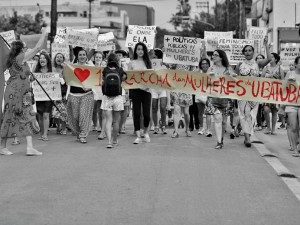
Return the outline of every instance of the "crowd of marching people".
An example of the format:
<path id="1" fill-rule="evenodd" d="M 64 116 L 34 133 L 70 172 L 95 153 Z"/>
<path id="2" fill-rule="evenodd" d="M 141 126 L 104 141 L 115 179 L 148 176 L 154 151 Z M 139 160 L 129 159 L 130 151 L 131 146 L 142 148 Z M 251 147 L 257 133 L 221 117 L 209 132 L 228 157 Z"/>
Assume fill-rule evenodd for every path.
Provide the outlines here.
<path id="1" fill-rule="evenodd" d="M 73 134 L 79 143 L 87 144 L 90 131 L 99 131 L 98 140 L 107 140 L 106 147 L 112 148 L 120 144 L 118 140 L 119 135 L 123 135 L 134 132 L 136 136 L 132 143 L 136 144 L 153 142 L 157 134 L 168 135 L 172 138 L 191 137 L 194 129 L 198 135 L 204 135 L 209 138 L 215 136 L 216 142 L 215 149 L 222 149 L 226 141 L 225 133 L 232 139 L 244 134 L 244 144 L 247 148 L 251 147 L 251 137 L 255 130 L 260 131 L 264 129 L 264 134 L 276 135 L 276 123 L 279 117 L 281 124 L 279 128 L 286 129 L 292 155 L 298 158 L 299 126 L 300 115 L 299 106 L 289 106 L 266 103 L 259 103 L 254 99 L 250 101 L 213 97 L 145 88 L 127 90 L 123 89 L 121 85 L 127 78 L 126 70 L 143 70 L 152 69 L 152 59 L 163 59 L 163 49 L 150 50 L 141 42 L 135 45 L 134 49 L 103 52 L 70 46 L 70 62 L 66 61 L 64 54 L 58 52 L 52 61 L 49 53 L 41 48 L 43 42 L 47 35 L 45 30 L 35 48 L 27 51 L 26 44 L 20 41 L 16 41 L 12 43 L 7 65 L 9 69 L 10 76 L 6 83 L 3 117 L 1 119 L 1 143 L 0 154 L 5 155 L 13 154 L 7 147 L 7 138 L 14 138 L 14 144 L 20 144 L 19 137 L 25 136 L 27 143 L 27 155 L 31 156 L 43 154 L 33 147 L 32 135 L 40 134 L 40 141 L 49 141 L 49 126 L 56 127 L 57 135 Z M 204 47 L 198 67 L 184 65 L 162 64 L 161 68 L 192 71 L 198 71 L 214 76 L 251 76 L 282 80 L 296 81 L 300 80 L 300 57 L 295 58 L 294 67 L 287 72 L 282 69 L 279 54 L 270 52 L 267 37 L 264 41 L 266 55 L 255 55 L 254 46 L 246 45 L 242 50 L 245 60 L 234 66 L 230 65 L 226 53 L 220 49 L 215 49 L 209 57 Z M 34 78 L 25 61 L 35 59 L 37 64 L 33 72 L 38 73 L 57 72 L 60 77 L 62 99 L 58 101 L 34 101 L 31 85 Z M 66 84 L 63 69 L 65 63 L 103 67 L 102 77 L 103 81 L 101 87 L 89 88 L 70 86 Z M 126 123 L 128 116 L 132 115 L 134 128 L 132 132 L 127 129 Z M 124 63 L 123 58 L 130 58 L 130 63 Z M 179 127 L 184 127 L 184 134 L 180 132 Z M 32 106 L 36 104 L 36 112 Z M 172 128 L 168 127 L 172 122 Z"/>

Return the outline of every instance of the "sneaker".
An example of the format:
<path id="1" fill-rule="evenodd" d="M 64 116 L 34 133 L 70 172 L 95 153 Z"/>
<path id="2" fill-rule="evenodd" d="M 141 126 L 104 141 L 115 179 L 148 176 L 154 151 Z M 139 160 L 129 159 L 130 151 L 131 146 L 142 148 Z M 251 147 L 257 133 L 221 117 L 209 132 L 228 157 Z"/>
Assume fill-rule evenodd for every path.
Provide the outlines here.
<path id="1" fill-rule="evenodd" d="M 14 154 L 7 149 L 8 148 L 4 148 L 0 150 L 0 155 L 8 155 L 6 156 L 10 155 Z"/>
<path id="2" fill-rule="evenodd" d="M 283 124 L 282 124 L 278 127 L 276 128 L 278 129 L 285 129 L 285 125 Z"/>
<path id="3" fill-rule="evenodd" d="M 155 130 L 154 126 L 151 126 L 150 129 L 150 131 L 154 131 Z"/>
<path id="4" fill-rule="evenodd" d="M 221 143 L 217 143 L 216 147 L 215 145 L 215 149 L 221 150 L 219 149 L 223 148 L 223 144 Z"/>
<path id="5" fill-rule="evenodd" d="M 133 143 L 135 144 L 139 144 L 142 143 L 142 138 L 141 137 L 137 137 Z"/>
<path id="6" fill-rule="evenodd" d="M 148 133 L 147 132 L 144 136 L 144 141 L 147 143 L 151 142 L 150 141 L 150 137 Z"/>
<path id="7" fill-rule="evenodd" d="M 160 128 L 156 127 L 155 126 L 153 134 L 158 134 L 159 130 L 159 129 Z"/>
<path id="8" fill-rule="evenodd" d="M 212 134 L 209 130 L 206 134 L 206 137 L 212 137 Z"/>
<path id="9" fill-rule="evenodd" d="M 203 128 L 199 129 L 198 134 L 199 135 L 203 135 L 205 131 L 205 130 L 206 129 Z"/>
<path id="10" fill-rule="evenodd" d="M 144 130 L 140 130 L 140 134 L 143 139 L 144 137 Z"/>

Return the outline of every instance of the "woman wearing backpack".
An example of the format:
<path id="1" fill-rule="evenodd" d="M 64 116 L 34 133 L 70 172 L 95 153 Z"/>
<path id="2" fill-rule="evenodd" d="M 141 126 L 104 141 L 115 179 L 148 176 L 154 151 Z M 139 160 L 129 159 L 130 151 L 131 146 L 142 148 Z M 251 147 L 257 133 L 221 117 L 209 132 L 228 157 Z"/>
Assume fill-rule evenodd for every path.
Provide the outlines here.
<path id="1" fill-rule="evenodd" d="M 120 119 L 120 113 L 124 110 L 124 106 L 123 102 L 121 82 L 126 80 L 127 77 L 126 74 L 120 65 L 119 59 L 117 55 L 112 53 L 108 56 L 107 63 L 107 67 L 103 71 L 103 80 L 102 87 L 103 97 L 102 101 L 101 108 L 104 112 L 105 118 L 105 125 L 104 127 L 108 140 L 107 148 L 112 148 L 113 146 L 118 144 L 117 135 L 118 135 Z M 113 124 L 113 136 L 111 128 Z"/>
<path id="2" fill-rule="evenodd" d="M 133 143 L 136 144 L 142 143 L 141 133 L 140 129 L 141 129 L 140 121 L 141 115 L 141 111 L 143 111 L 144 123 L 144 142 L 150 142 L 150 137 L 148 131 L 150 121 L 151 103 L 152 97 L 150 88 L 139 88 L 137 89 L 131 89 L 131 95 L 133 107 L 133 113 L 134 127 L 137 137 Z M 142 70 L 151 69 L 152 65 L 149 56 L 147 47 L 144 43 L 138 42 L 135 46 L 133 54 L 133 59 L 129 65 L 129 70 Z"/>

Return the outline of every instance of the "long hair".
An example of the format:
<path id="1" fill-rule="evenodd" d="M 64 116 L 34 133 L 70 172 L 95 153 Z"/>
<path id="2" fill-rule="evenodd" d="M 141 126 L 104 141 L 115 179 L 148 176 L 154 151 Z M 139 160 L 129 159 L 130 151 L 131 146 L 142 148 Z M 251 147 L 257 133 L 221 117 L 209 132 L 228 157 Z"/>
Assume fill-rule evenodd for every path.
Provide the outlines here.
<path id="1" fill-rule="evenodd" d="M 133 58 L 136 59 L 138 58 L 136 51 L 137 51 L 137 48 L 139 45 L 142 46 L 144 52 L 143 59 L 144 62 L 147 68 L 147 69 L 151 69 L 152 67 L 152 63 L 151 63 L 149 55 L 148 50 L 145 44 L 141 42 L 140 42 L 136 44 L 134 50 L 134 54 Z"/>
<path id="2" fill-rule="evenodd" d="M 276 65 L 280 60 L 280 56 L 276 53 L 270 53 L 274 56 L 275 60 Z"/>
<path id="3" fill-rule="evenodd" d="M 59 66 L 56 61 L 56 57 L 59 55 L 62 55 L 63 59 L 63 63 L 65 61 L 65 57 L 64 54 L 60 53 L 57 53 L 54 58 L 53 62 L 54 68 L 57 68 Z"/>
<path id="4" fill-rule="evenodd" d="M 9 55 L 6 63 L 8 69 L 9 68 L 12 66 L 13 62 L 13 61 L 21 52 L 24 47 L 24 43 L 23 42 L 18 40 L 19 41 L 14 41 L 11 43 L 11 47 Z"/>
<path id="5" fill-rule="evenodd" d="M 294 64 L 297 65 L 298 64 L 300 60 L 300 56 L 297 56 L 294 61 Z"/>
<path id="6" fill-rule="evenodd" d="M 223 50 L 217 49 L 214 51 L 218 52 L 219 56 L 222 60 L 222 62 L 221 60 L 223 66 L 227 68 L 229 65 L 229 61 L 227 55 Z"/>
<path id="7" fill-rule="evenodd" d="M 48 68 L 47 72 L 52 72 L 52 65 L 50 56 L 46 53 L 45 52 L 41 52 L 40 54 L 40 58 L 38 62 L 34 72 L 39 73 L 41 73 L 41 69 L 40 60 L 42 55 L 46 58 L 47 62 L 47 70 Z"/>

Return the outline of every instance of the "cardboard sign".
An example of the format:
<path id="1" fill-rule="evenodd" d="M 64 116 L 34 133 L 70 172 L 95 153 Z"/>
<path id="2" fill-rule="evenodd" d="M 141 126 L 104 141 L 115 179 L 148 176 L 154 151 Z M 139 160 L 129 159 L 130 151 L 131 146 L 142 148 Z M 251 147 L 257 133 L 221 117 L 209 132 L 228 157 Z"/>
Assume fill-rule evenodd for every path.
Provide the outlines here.
<path id="1" fill-rule="evenodd" d="M 57 73 L 43 73 L 45 74 L 39 73 L 34 73 L 34 74 L 36 78 L 40 83 L 51 98 L 53 100 L 60 100 L 62 99 L 61 92 L 61 88 L 59 74 Z M 49 99 L 42 89 L 35 80 L 32 84 L 33 91 L 34 95 L 36 101 L 50 101 Z"/>
<path id="2" fill-rule="evenodd" d="M 233 39 L 233 33 L 232 31 L 226 32 L 218 32 L 204 31 L 204 36 L 206 47 L 206 51 L 213 51 L 217 49 L 218 49 L 218 39 L 221 38 L 229 39 Z"/>
<path id="3" fill-rule="evenodd" d="M 137 43 L 140 42 L 144 43 L 147 47 L 149 49 L 153 49 L 155 44 L 156 26 L 145 26 L 129 25 L 126 40 L 125 47 L 130 47 L 134 48 Z"/>
<path id="4" fill-rule="evenodd" d="M 213 76 L 204 73 L 178 70 L 162 69 L 158 70 L 149 70 L 127 71 L 127 80 L 121 84 L 124 89 L 151 88 L 159 90 L 167 90 L 177 92 L 192 94 L 197 94 L 220 98 L 226 98 L 277 104 L 296 105 L 300 106 L 300 82 L 294 82 L 272 79 L 258 77 L 240 76 L 235 77 L 229 76 Z M 93 67 L 78 65 L 67 64 L 64 68 L 64 74 L 68 85 L 80 87 L 98 87 L 102 77 L 101 75 L 102 67 Z"/>
<path id="5" fill-rule="evenodd" d="M 14 41 L 16 40 L 14 30 L 9 30 L 11 31 L 1 32 L 0 35 L 1 36 L 9 43 L 7 44 L 10 44 Z"/>
<path id="6" fill-rule="evenodd" d="M 29 49 L 33 49 L 36 45 L 40 39 L 41 38 L 41 34 L 24 35 L 21 34 L 20 36 L 20 40 L 26 43 L 26 45 Z M 47 38 L 45 38 L 45 40 L 41 48 L 42 49 L 47 49 Z"/>
<path id="7" fill-rule="evenodd" d="M 263 41 L 265 37 L 266 36 L 268 31 L 267 32 L 267 28 L 259 27 L 250 27 L 249 30 L 249 35 L 248 39 L 255 40 L 261 40 Z"/>
<path id="8" fill-rule="evenodd" d="M 65 62 L 69 62 L 70 60 L 70 50 L 68 45 L 64 43 L 52 43 L 51 48 L 51 52 L 52 52 L 51 56 L 52 58 L 52 62 L 54 62 L 54 59 L 57 53 L 61 53 L 63 54 L 65 58 Z"/>
<path id="9" fill-rule="evenodd" d="M 175 36 L 165 35 L 164 38 L 164 46 L 165 50 L 163 54 L 163 62 L 166 63 L 178 64 L 187 65 L 198 66 L 200 58 L 201 48 L 202 43 L 200 38 L 196 38 L 186 37 Z"/>
<path id="10" fill-rule="evenodd" d="M 58 27 L 57 30 L 56 35 L 54 39 L 54 43 L 64 43 L 66 38 L 67 28 L 62 27 Z"/>
<path id="11" fill-rule="evenodd" d="M 293 65 L 294 63 L 295 58 L 298 56 L 300 56 L 300 43 L 281 43 L 280 48 L 280 60 L 282 63 L 282 68 L 286 71 L 291 70 L 289 69 L 291 64 Z"/>
<path id="12" fill-rule="evenodd" d="M 114 52 L 115 48 L 115 43 L 112 41 L 115 39 L 113 34 L 112 32 L 108 32 L 110 33 L 100 34 L 99 33 L 98 38 L 97 49 L 99 51 L 109 51 L 113 50 Z"/>
<path id="13" fill-rule="evenodd" d="M 97 48 L 98 38 L 98 29 L 94 29 L 78 30 L 70 29 L 68 30 L 67 30 L 65 43 L 68 45 L 75 46 L 73 47 L 78 46 L 91 49 L 95 49 Z"/>
<path id="14" fill-rule="evenodd" d="M 230 64 L 236 65 L 237 64 L 241 62 L 245 59 L 244 55 L 242 53 L 242 49 L 243 49 L 245 45 L 252 45 L 253 47 L 254 42 L 253 40 L 245 39 L 219 39 L 218 42 L 218 48 L 225 51 L 229 60 Z"/>
<path id="15" fill-rule="evenodd" d="M 29 60 L 31 61 L 27 61 L 27 63 L 29 67 L 31 72 L 33 72 L 34 71 L 37 64 L 37 61 L 35 60 Z"/>

